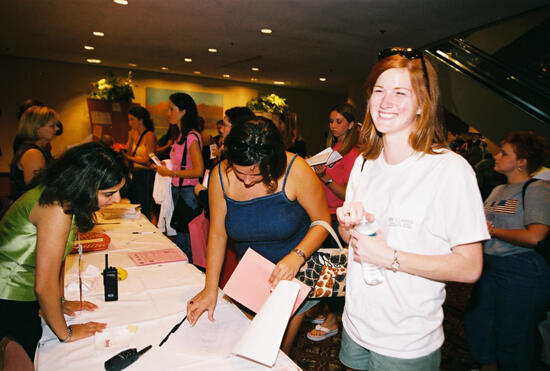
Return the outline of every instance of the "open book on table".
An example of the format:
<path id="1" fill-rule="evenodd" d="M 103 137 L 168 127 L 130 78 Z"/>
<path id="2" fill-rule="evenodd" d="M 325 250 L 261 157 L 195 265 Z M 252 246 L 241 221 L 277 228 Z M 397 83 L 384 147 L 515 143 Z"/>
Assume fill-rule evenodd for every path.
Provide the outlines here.
<path id="1" fill-rule="evenodd" d="M 341 154 L 329 147 L 328 148 L 309 158 L 305 160 L 310 166 L 314 166 L 323 165 L 327 166 L 332 164 L 336 162 L 342 158 Z"/>

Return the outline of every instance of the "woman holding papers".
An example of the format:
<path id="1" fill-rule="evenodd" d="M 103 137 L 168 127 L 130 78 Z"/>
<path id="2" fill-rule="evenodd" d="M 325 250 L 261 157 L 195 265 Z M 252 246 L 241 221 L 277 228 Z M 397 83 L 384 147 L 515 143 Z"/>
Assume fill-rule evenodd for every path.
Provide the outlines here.
<path id="1" fill-rule="evenodd" d="M 11 206 L 0 222 L 0 314 L 0 337 L 11 336 L 20 343 L 32 359 L 42 332 L 38 311 L 60 341 L 67 342 L 85 338 L 105 329 L 105 324 L 93 322 L 67 325 L 63 314 L 73 315 L 76 310 L 95 310 L 97 306 L 89 302 L 64 301 L 63 295 L 64 259 L 73 247 L 76 231 L 87 232 L 93 227 L 93 214 L 98 208 L 108 206 L 120 200 L 120 190 L 127 180 L 127 170 L 122 156 L 111 149 L 97 143 L 88 143 L 68 150 L 57 160 L 53 161 L 37 178 L 37 186 L 28 191 Z"/>
<path id="2" fill-rule="evenodd" d="M 333 229 L 338 231 L 338 222 L 336 216 L 336 209 L 342 205 L 345 198 L 346 187 L 354 162 L 360 153 L 356 146 L 358 141 L 358 132 L 355 121 L 354 107 L 349 104 L 342 104 L 331 108 L 329 116 L 329 133 L 327 139 L 327 147 L 339 152 L 342 158 L 331 166 L 321 165 L 312 167 L 322 183 L 331 216 Z M 321 341 L 338 333 L 337 313 L 342 311 L 343 298 L 331 298 L 325 300 L 329 310 L 326 316 L 320 315 L 315 318 L 316 327 L 307 334 L 308 339 L 315 341 Z M 335 242 L 330 236 L 324 243 L 327 248 L 339 248 Z"/>
<path id="3" fill-rule="evenodd" d="M 197 109 L 196 104 L 192 97 L 185 93 L 178 92 L 169 96 L 169 113 L 170 121 L 177 121 L 180 134 L 172 146 L 170 153 L 171 170 L 164 165 L 153 166 L 159 175 L 167 177 L 171 177 L 173 205 L 176 205 L 180 196 L 188 206 L 193 209 L 199 208 L 199 204 L 197 199 L 194 194 L 194 188 L 199 182 L 199 178 L 204 174 L 204 163 L 202 155 L 202 138 L 200 134 Z M 174 237 L 174 241 L 177 245 L 187 256 L 191 264 L 192 261 L 192 253 L 189 232 L 178 232 Z"/>
<path id="4" fill-rule="evenodd" d="M 480 277 L 482 265 L 481 241 L 489 238 L 481 199 L 474 172 L 466 160 L 448 149 L 443 128 L 438 120 L 439 90 L 435 71 L 422 52 L 414 49 L 393 48 L 382 51 L 367 80 L 367 111 L 361 134 L 364 144 L 362 156 L 357 159 L 350 176 L 344 205 L 337 209 L 341 235 L 350 245 L 346 292 L 340 360 L 349 368 L 361 370 L 439 370 L 441 346 L 444 340 L 442 325 L 443 317 L 442 305 L 445 299 L 445 281 L 474 282 Z M 365 281 L 362 262 L 382 266 L 382 283 L 370 285 Z M 362 234 L 353 229 L 364 218 L 379 225 L 375 235 Z"/>
<path id="5" fill-rule="evenodd" d="M 224 160 L 212 170 L 209 183 L 210 225 L 207 252 L 206 287 L 188 303 L 187 314 L 191 324 L 195 323 L 204 311 L 208 311 L 208 318 L 213 321 L 218 292 L 218 285 L 228 236 L 234 240 L 239 259 L 249 247 L 276 264 L 270 279 L 274 288 L 280 280 L 290 280 L 294 278 L 305 261 L 320 245 L 327 235 L 323 228 L 317 226 L 310 228 L 310 223 L 315 220 L 331 221 L 322 188 L 313 171 L 302 158 L 285 151 L 279 132 L 270 119 L 258 118 L 234 126 L 224 142 Z M 303 318 L 302 312 L 291 319 L 282 347 L 283 351 L 288 352 Z M 301 307 L 303 313 L 308 304 Z"/>

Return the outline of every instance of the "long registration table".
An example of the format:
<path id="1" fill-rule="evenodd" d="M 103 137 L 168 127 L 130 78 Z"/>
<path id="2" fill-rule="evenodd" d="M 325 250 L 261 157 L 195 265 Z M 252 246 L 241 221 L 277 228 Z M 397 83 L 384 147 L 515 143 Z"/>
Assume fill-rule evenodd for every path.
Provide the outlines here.
<path id="1" fill-rule="evenodd" d="M 225 300 L 220 291 L 214 317 L 216 322 L 210 322 L 205 312 L 193 328 L 186 320 L 161 348 L 159 344 L 166 335 L 186 314 L 186 302 L 204 287 L 204 274 L 188 262 L 176 262 L 138 266 L 128 256 L 129 252 L 178 248 L 142 215 L 139 219 L 129 220 L 117 219 L 103 222 L 110 224 L 97 224 L 93 231 L 106 233 L 112 240 L 107 250 L 83 254 L 81 266 L 85 274 L 96 267 L 99 272 L 103 271 L 105 253 L 109 253 L 109 265 L 122 267 L 128 271 L 128 279 L 118 282 L 119 300 L 110 302 L 104 301 L 102 276 L 89 278 L 84 274 L 86 286 L 92 286 L 85 291 L 84 299 L 99 305 L 99 309 L 93 312 L 79 311 L 74 318 L 66 316 L 68 324 L 92 321 L 107 323 L 106 331 L 112 334 L 113 339 L 120 341 L 119 346 L 106 347 L 104 338 L 100 335 L 65 344 L 59 342 L 48 326 L 43 323 L 43 335 L 38 348 L 34 366 L 39 370 L 103 370 L 105 361 L 124 349 L 133 348 L 140 350 L 149 345 L 154 346 L 127 369 L 132 370 L 263 370 L 269 368 L 255 362 L 230 354 L 231 348 L 243 333 L 250 322 L 235 305 Z M 78 254 L 67 256 L 65 271 L 66 298 L 78 300 L 78 292 L 67 290 L 68 285 L 74 287 L 75 273 L 78 266 Z M 299 370 L 299 368 L 280 350 L 273 370 Z"/>

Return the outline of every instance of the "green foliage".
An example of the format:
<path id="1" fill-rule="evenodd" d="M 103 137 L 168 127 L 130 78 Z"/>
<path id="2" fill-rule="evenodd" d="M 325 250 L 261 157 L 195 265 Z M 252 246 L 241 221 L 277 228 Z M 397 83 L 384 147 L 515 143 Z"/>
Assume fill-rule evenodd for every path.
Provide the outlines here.
<path id="1" fill-rule="evenodd" d="M 282 98 L 273 93 L 269 95 L 260 96 L 252 99 L 247 103 L 247 107 L 253 111 L 261 111 L 279 114 L 282 114 L 288 107 L 286 102 L 286 98 Z"/>
<path id="2" fill-rule="evenodd" d="M 133 90 L 133 87 L 137 86 L 132 79 L 132 72 L 129 70 L 127 79 L 123 79 L 119 77 L 115 77 L 111 72 L 107 78 L 101 79 L 91 84 L 91 89 L 88 95 L 91 98 L 106 100 L 131 102 L 135 98 Z"/>

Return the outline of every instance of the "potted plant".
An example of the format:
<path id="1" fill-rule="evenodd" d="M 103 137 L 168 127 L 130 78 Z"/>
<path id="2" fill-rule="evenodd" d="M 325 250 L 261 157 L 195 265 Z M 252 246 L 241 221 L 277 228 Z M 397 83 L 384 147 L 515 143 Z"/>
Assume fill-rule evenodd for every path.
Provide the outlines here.
<path id="1" fill-rule="evenodd" d="M 127 78 L 122 78 L 110 73 L 107 77 L 91 83 L 91 87 L 89 91 L 87 100 L 90 120 L 94 140 L 99 140 L 102 136 L 107 135 L 111 136 L 115 142 L 122 143 L 126 143 L 129 129 L 128 120 L 128 111 L 132 104 L 132 100 L 135 98 L 133 89 L 136 85 L 132 78 L 132 72 L 129 70 Z"/>
<path id="2" fill-rule="evenodd" d="M 272 94 L 260 96 L 252 99 L 247 103 L 247 107 L 253 111 L 257 115 L 263 116 L 270 119 L 277 124 L 281 114 L 289 108 L 286 102 L 286 98 L 282 98 L 273 93 Z"/>

